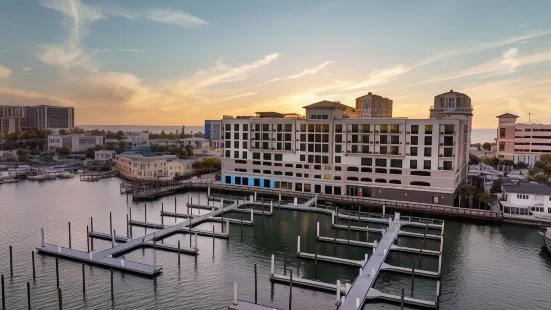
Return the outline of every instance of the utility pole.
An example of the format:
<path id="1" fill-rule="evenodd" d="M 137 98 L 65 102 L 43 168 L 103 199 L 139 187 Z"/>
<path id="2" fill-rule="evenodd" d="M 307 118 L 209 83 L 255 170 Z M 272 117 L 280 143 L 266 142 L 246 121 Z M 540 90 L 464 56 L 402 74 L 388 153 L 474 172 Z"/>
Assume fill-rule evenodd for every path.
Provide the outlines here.
<path id="1" fill-rule="evenodd" d="M 531 114 L 533 113 L 529 112 L 527 113 L 529 118 L 528 123 L 530 123 L 531 119 Z"/>

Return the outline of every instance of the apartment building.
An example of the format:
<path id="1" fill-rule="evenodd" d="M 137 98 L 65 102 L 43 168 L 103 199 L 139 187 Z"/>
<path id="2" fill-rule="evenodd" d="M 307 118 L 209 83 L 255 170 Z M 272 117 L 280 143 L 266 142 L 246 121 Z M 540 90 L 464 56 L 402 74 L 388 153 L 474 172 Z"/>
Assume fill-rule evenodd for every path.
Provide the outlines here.
<path id="1" fill-rule="evenodd" d="M 392 117 L 393 101 L 387 98 L 378 95 L 372 94 L 370 91 L 368 94 L 360 97 L 356 98 L 356 110 L 361 111 L 361 117 L 387 117 L 385 118 Z"/>
<path id="2" fill-rule="evenodd" d="M 303 192 L 380 198 L 404 201 L 453 205 L 459 187 L 466 179 L 470 138 L 470 120 L 462 110 L 459 116 L 453 114 L 425 119 L 389 118 L 363 118 L 358 116 L 357 110 L 337 102 L 323 101 L 306 106 L 306 119 L 302 120 L 278 118 L 222 119 L 224 146 L 222 164 L 222 183 L 291 190 Z"/>
<path id="3" fill-rule="evenodd" d="M 47 147 L 48 151 L 54 151 L 58 148 L 64 147 L 68 148 L 72 152 L 82 152 L 94 147 L 97 145 L 105 145 L 105 136 L 94 136 L 87 134 L 74 134 L 72 135 L 51 135 L 47 137 Z"/>
<path id="4" fill-rule="evenodd" d="M 25 107 L 17 106 L 0 106 L 0 134 L 5 134 L 13 132 L 21 131 L 21 120 L 26 117 L 26 111 Z"/>
<path id="5" fill-rule="evenodd" d="M 6 133 L 18 131 L 39 130 L 50 130 L 54 132 L 57 132 L 62 129 L 68 131 L 72 130 L 74 127 L 74 107 L 65 107 L 41 105 L 39 106 L 0 106 L 0 133 Z"/>
<path id="6" fill-rule="evenodd" d="M 194 172 L 193 164 L 198 161 L 197 159 L 185 160 L 181 160 L 175 155 L 156 155 L 149 153 L 130 151 L 132 152 L 126 152 L 116 155 L 115 164 L 116 171 L 119 171 L 122 176 L 130 179 L 147 181 L 158 180 L 170 180 L 177 176 L 188 174 Z"/>
<path id="7" fill-rule="evenodd" d="M 208 140 L 210 144 L 211 147 L 214 148 L 218 149 L 222 147 L 222 140 L 220 139 L 221 135 L 221 121 L 219 120 L 205 120 L 205 129 L 204 138 Z"/>
<path id="8" fill-rule="evenodd" d="M 551 154 L 551 125 L 530 123 L 516 123 L 518 116 L 510 113 L 507 113 L 497 116 L 498 120 L 497 139 L 497 157 L 503 159 L 512 160 L 514 163 L 523 162 L 531 166 L 538 160 L 542 154 Z"/>

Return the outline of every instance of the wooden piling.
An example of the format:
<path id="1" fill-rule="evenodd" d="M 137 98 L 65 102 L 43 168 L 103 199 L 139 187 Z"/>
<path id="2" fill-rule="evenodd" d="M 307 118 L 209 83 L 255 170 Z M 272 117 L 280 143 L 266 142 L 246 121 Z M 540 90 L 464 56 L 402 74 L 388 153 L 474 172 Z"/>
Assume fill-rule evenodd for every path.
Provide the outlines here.
<path id="1" fill-rule="evenodd" d="M 178 240 L 178 267 L 179 269 L 181 265 L 180 262 L 181 264 L 180 251 L 180 240 Z"/>
<path id="2" fill-rule="evenodd" d="M 404 288 L 402 288 L 401 293 L 401 305 L 400 309 L 403 310 L 404 308 Z"/>
<path id="3" fill-rule="evenodd" d="M 215 227 L 213 224 L 213 232 L 212 236 L 213 248 L 213 255 L 214 257 L 215 242 Z M 223 223 L 222 224 L 223 226 Z"/>
<path id="4" fill-rule="evenodd" d="M 144 205 L 144 222 L 148 223 L 147 222 L 147 215 L 146 202 Z"/>
<path id="5" fill-rule="evenodd" d="M 113 231 L 112 220 L 112 212 L 109 213 L 110 225 L 110 234 L 113 235 Z"/>
<path id="6" fill-rule="evenodd" d="M 83 295 L 83 299 L 86 299 L 86 290 L 85 273 L 85 264 L 82 264 L 82 285 Z"/>
<path id="7" fill-rule="evenodd" d="M 35 264 L 35 258 L 34 251 L 31 251 L 32 255 L 32 270 L 33 280 L 36 279 Z"/>
<path id="8" fill-rule="evenodd" d="M 14 278 L 13 277 L 13 254 L 12 247 L 10 244 L 9 249 L 9 256 L 10 272 L 10 277 Z"/>
<path id="9" fill-rule="evenodd" d="M 240 233 L 241 243 L 243 240 L 243 221 L 241 218 L 240 223 Z"/>
<path id="10" fill-rule="evenodd" d="M 110 272 L 110 279 L 111 295 L 111 299 L 114 300 L 114 285 L 113 274 L 113 270 L 111 267 Z"/>
<path id="11" fill-rule="evenodd" d="M 93 229 L 93 217 L 90 217 L 90 230 L 91 232 L 95 231 Z M 92 252 L 94 249 L 93 242 L 93 238 L 90 238 L 90 248 Z"/>
<path id="12" fill-rule="evenodd" d="M 348 245 L 350 241 L 350 215 L 349 213 L 348 222 Z"/>
<path id="13" fill-rule="evenodd" d="M 58 302 L 59 310 L 62 310 L 63 309 L 62 302 L 62 292 L 61 288 L 58 287 Z"/>
<path id="14" fill-rule="evenodd" d="M 55 258 L 56 272 L 56 284 L 58 289 L 60 288 L 59 273 L 59 267 L 58 258 Z"/>
<path id="15" fill-rule="evenodd" d="M 70 250 L 72 248 L 71 241 L 71 224 L 72 223 L 68 222 L 68 229 L 69 235 L 68 233 L 69 242 L 69 246 Z"/>
<path id="16" fill-rule="evenodd" d="M 31 310 L 31 303 L 30 286 L 30 282 L 27 282 L 27 298 L 28 310 Z"/>
<path id="17" fill-rule="evenodd" d="M 286 275 L 287 257 L 287 248 L 285 248 L 284 257 L 284 275 Z"/>
<path id="18" fill-rule="evenodd" d="M 174 213 L 177 213 L 177 206 L 176 197 L 174 197 Z"/>
<path id="19" fill-rule="evenodd" d="M 289 299 L 289 310 L 291 310 L 292 304 L 292 270 L 290 270 L 290 282 Z"/>
<path id="20" fill-rule="evenodd" d="M 336 237 L 334 229 L 332 232 L 333 234 L 333 251 L 334 249 L 333 253 L 334 252 L 333 256 L 335 256 L 336 252 Z"/>
<path id="21" fill-rule="evenodd" d="M 2 302 L 2 310 L 6 310 L 5 301 L 6 297 L 5 296 L 5 290 L 4 275 L 1 275 L 0 278 L 1 284 Z"/>
<path id="22" fill-rule="evenodd" d="M 189 247 L 193 246 L 192 245 L 192 232 L 191 221 L 191 217 L 189 220 L 190 224 L 189 222 Z"/>
<path id="23" fill-rule="evenodd" d="M 254 277 L 255 281 L 254 279 L 255 287 L 255 304 L 257 304 L 257 264 L 254 264 Z"/>
<path id="24" fill-rule="evenodd" d="M 162 203 L 161 208 L 161 223 L 163 227 L 164 225 L 164 215 L 163 217 L 164 209 L 164 203 Z"/>
<path id="25" fill-rule="evenodd" d="M 414 271 L 415 267 L 414 269 L 415 264 L 414 260 L 413 260 L 411 272 L 412 279 L 411 284 L 411 295 L 412 299 L 414 295 Z"/>
<path id="26" fill-rule="evenodd" d="M 126 230 L 127 238 L 130 239 L 129 226 L 130 228 L 129 221 L 129 216 L 130 215 L 126 214 Z"/>
<path id="27" fill-rule="evenodd" d="M 436 310 L 439 310 L 440 308 L 440 295 L 437 295 L 436 300 L 435 307 L 436 305 Z"/>

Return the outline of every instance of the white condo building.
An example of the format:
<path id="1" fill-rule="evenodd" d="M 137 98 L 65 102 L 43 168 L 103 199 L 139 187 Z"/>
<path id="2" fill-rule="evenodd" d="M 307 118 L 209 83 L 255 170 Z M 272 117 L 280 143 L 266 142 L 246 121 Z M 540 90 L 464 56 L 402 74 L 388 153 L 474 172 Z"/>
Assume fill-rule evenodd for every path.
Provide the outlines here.
<path id="1" fill-rule="evenodd" d="M 337 102 L 323 101 L 306 106 L 306 119 L 266 118 L 226 118 L 222 120 L 222 137 L 224 144 L 222 163 L 222 183 L 291 190 L 303 192 L 378 198 L 414 202 L 453 205 L 459 189 L 466 179 L 470 144 L 472 108 L 470 98 L 463 94 L 451 91 L 435 97 L 435 104 L 431 109 L 431 118 L 424 119 L 359 117 L 356 109 Z M 453 108 L 447 103 L 453 101 Z"/>
<path id="2" fill-rule="evenodd" d="M 87 134 L 73 134 L 71 135 L 51 135 L 47 137 L 47 147 L 48 151 L 55 151 L 57 148 L 66 147 L 72 152 L 80 152 L 85 151 L 88 149 L 93 148 L 97 145 L 105 145 L 105 136 L 94 136 Z"/>

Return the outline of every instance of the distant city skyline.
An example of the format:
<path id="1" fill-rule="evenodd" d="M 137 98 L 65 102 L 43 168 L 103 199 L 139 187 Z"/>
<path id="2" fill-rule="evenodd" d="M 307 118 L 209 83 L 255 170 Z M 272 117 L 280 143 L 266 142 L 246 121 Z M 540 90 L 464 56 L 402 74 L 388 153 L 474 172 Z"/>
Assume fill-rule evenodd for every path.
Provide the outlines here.
<path id="1" fill-rule="evenodd" d="M 258 110 L 304 114 L 303 106 L 322 100 L 333 100 L 354 107 L 356 98 L 371 92 L 394 100 L 394 117 L 427 118 L 435 96 L 451 89 L 471 96 L 474 109 L 473 128 L 497 128 L 497 115 L 509 112 L 518 115 L 520 122 L 526 122 L 530 112 L 532 122 L 551 123 L 551 21 L 548 17 L 547 1 L 472 1 L 318 1 L 243 1 L 221 2 L 211 5 L 198 1 L 21 0 L 0 2 L 0 101 L 0 105 L 37 105 L 42 104 L 75 106 L 75 124 L 126 125 L 202 126 L 204 119 L 219 119 L 224 115 L 251 115 Z"/>

